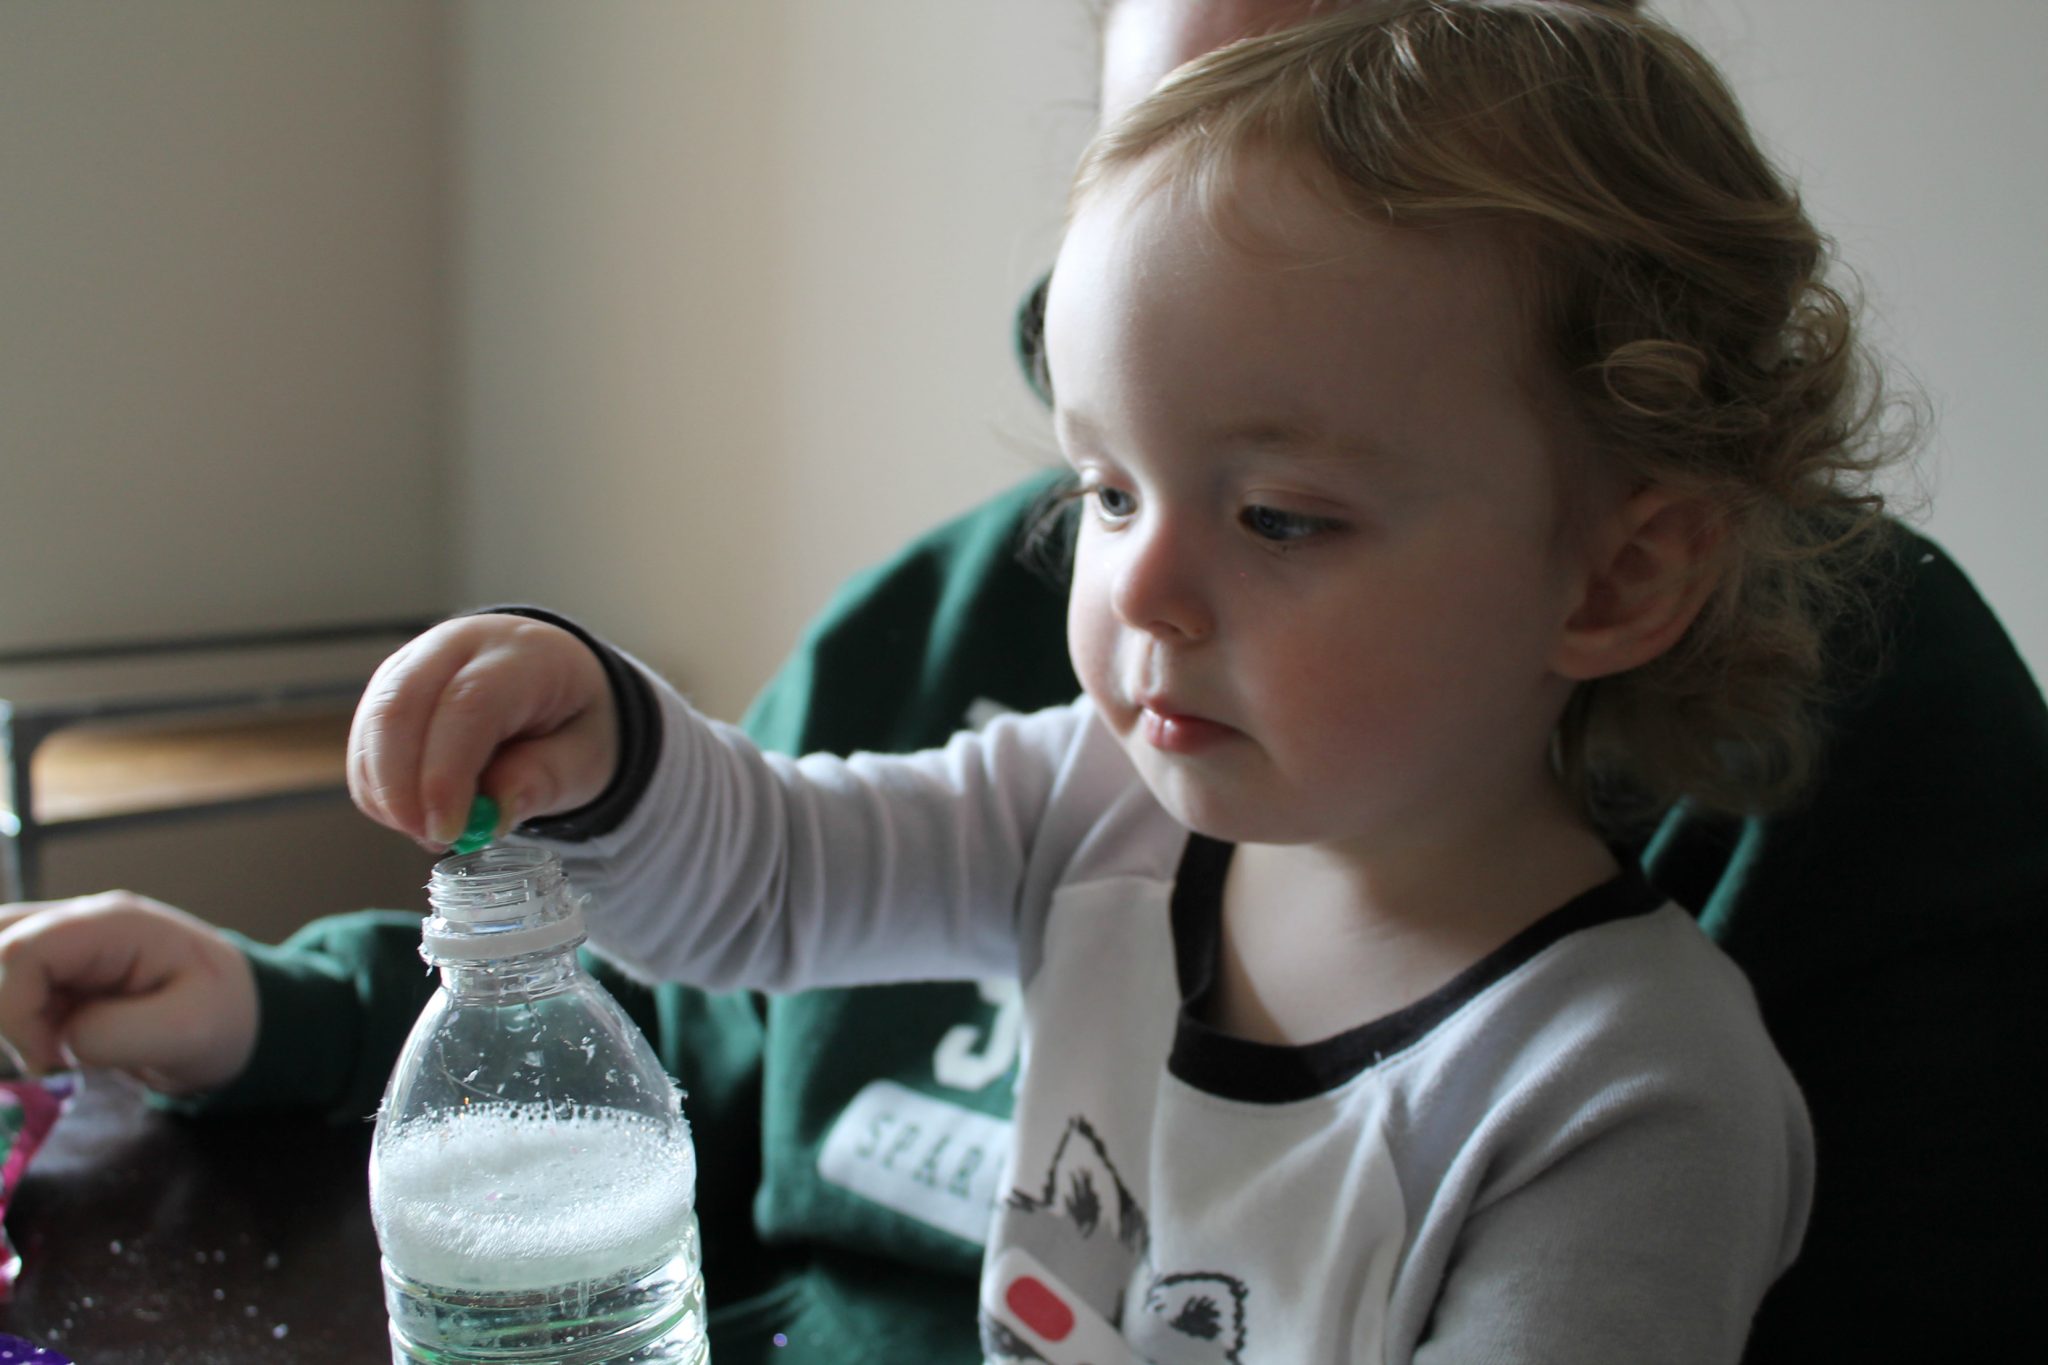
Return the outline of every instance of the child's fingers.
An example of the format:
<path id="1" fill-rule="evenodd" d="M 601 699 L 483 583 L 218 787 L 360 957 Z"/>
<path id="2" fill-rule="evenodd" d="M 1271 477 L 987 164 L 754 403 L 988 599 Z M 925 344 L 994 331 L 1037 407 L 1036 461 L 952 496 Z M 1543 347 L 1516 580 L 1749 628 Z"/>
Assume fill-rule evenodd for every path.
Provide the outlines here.
<path id="1" fill-rule="evenodd" d="M 538 815 L 556 813 L 590 801 L 609 782 L 617 757 L 616 719 L 609 684 L 593 651 L 569 633 L 546 622 L 498 617 L 487 644 L 446 683 L 425 735 L 420 776 L 420 801 L 442 843 L 453 839 L 462 827 L 473 796 L 480 790 L 499 800 L 504 826 Z"/>
<path id="2" fill-rule="evenodd" d="M 142 1076 L 152 1087 L 176 1094 L 217 1088 L 241 1072 L 253 1049 L 256 1025 L 253 980 L 244 988 L 226 974 L 182 974 L 147 994 L 99 998 L 79 1006 L 68 1019 L 62 1041 L 81 1065 L 115 1068 Z"/>
<path id="3" fill-rule="evenodd" d="M 552 733 L 552 719 L 537 710 L 541 681 L 536 668 L 520 666 L 494 651 L 474 660 L 448 680 L 423 736 L 418 777 L 418 801 L 430 840 L 445 848 L 461 833 L 471 801 L 479 789 L 496 793 L 496 788 L 480 779 L 503 746 L 523 733 L 538 732 L 540 738 Z M 529 743 L 512 747 L 529 751 L 536 746 Z"/>
<path id="4" fill-rule="evenodd" d="M 421 773 L 427 734 L 450 680 L 471 662 L 481 644 L 476 617 L 440 624 L 401 648 L 380 666 L 365 689 L 353 719 L 348 748 L 348 779 L 351 796 L 367 816 L 422 843 L 433 845 L 437 833 L 421 800 Z"/>
<path id="5" fill-rule="evenodd" d="M 122 891 L 45 904 L 0 930 L 0 1028 L 29 1070 L 46 1071 L 68 1065 L 67 1050 L 81 1063 L 155 1069 L 194 1089 L 216 1084 L 238 1072 L 253 1047 L 257 1008 L 253 974 L 241 952 L 208 925 L 168 906 Z"/>
<path id="6" fill-rule="evenodd" d="M 58 1021 L 49 1017 L 51 994 L 38 973 L 0 965 L 0 1040 L 4 1040 L 11 1062 L 24 1074 L 39 1075 L 63 1066 L 58 1044 Z"/>
<path id="7" fill-rule="evenodd" d="M 30 902 L 5 907 L 5 923 L 0 925 L 0 1035 L 21 1070 L 35 1075 L 56 1067 L 55 1030 L 47 1017 L 51 1002 L 50 978 L 42 966 L 36 942 L 42 919 L 62 902 Z"/>
<path id="8" fill-rule="evenodd" d="M 571 810 L 593 801 L 610 781 L 616 762 L 616 722 L 608 710 L 592 709 L 576 716 L 556 730 L 535 739 L 510 742 L 499 747 L 477 781 L 477 788 L 492 795 L 500 807 L 500 832 L 526 820 Z"/>
<path id="9" fill-rule="evenodd" d="M 413 700 L 411 689 L 421 684 L 419 649 L 424 637 L 401 648 L 379 666 L 364 689 L 352 720 L 347 749 L 346 774 L 351 799 L 369 818 L 416 839 L 423 839 L 416 804 L 417 783 L 405 754 L 416 754 L 429 712 Z"/>
<path id="10" fill-rule="evenodd" d="M 101 898 L 86 898 L 80 901 L 43 902 L 11 907 L 9 923 L 0 931 L 0 1031 L 24 1069 L 38 1074 L 62 1067 L 61 1031 L 70 1007 L 70 983 L 78 978 L 98 980 L 105 977 L 104 942 L 90 931 L 91 913 Z"/>
<path id="11" fill-rule="evenodd" d="M 582 786 L 585 771 L 611 761 L 617 744 L 610 728 L 599 733 L 575 723 L 588 713 L 611 714 L 609 687 L 597 658 L 577 637 L 552 625 L 521 617 L 486 614 L 443 623 L 402 648 L 377 671 L 359 704 L 349 740 L 350 793 L 368 816 L 434 849 L 444 848 L 460 833 L 482 772 L 507 741 L 562 739 L 545 750 L 558 787 Z M 610 777 L 604 766 L 597 787 Z"/>
<path id="12" fill-rule="evenodd" d="M 69 903 L 69 901 L 28 901 L 4 904 L 0 904 L 0 932 L 4 932 L 8 927 L 26 918 Z"/>
<path id="13" fill-rule="evenodd" d="M 433 849 L 444 848 L 459 835 L 482 776 L 509 742 L 524 752 L 504 755 L 509 790 L 484 782 L 480 788 L 510 804 L 515 819 L 565 809 L 588 800 L 606 785 L 616 761 L 616 723 L 604 667 L 585 644 L 557 626 L 520 617 L 486 614 L 443 623 L 405 646 L 376 671 L 357 709 L 349 741 L 348 776 L 351 795 L 365 814 Z"/>

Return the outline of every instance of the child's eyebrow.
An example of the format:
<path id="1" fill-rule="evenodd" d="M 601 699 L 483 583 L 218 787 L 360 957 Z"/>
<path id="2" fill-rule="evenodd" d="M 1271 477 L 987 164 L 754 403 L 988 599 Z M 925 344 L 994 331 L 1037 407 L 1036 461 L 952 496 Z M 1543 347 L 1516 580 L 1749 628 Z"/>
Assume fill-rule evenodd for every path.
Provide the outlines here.
<path id="1" fill-rule="evenodd" d="M 1222 422 L 1203 436 L 1203 444 L 1213 449 L 1316 465 L 1356 463 L 1384 466 L 1393 463 L 1392 456 L 1383 446 L 1365 439 L 1332 434 L 1321 424 L 1275 417 Z M 1063 446 L 1096 449 L 1103 444 L 1101 428 L 1090 419 L 1069 409 L 1054 409 L 1055 436 Z"/>
<path id="2" fill-rule="evenodd" d="M 1218 428 L 1214 439 L 1227 449 L 1244 449 L 1310 463 L 1353 461 L 1383 462 L 1387 458 L 1383 448 L 1370 442 L 1342 437 L 1317 424 L 1281 419 L 1257 419 L 1226 424 Z"/>
<path id="3" fill-rule="evenodd" d="M 1281 417 L 1255 419 L 1218 425 L 1211 439 L 1214 448 L 1250 466 L 1290 466 L 1306 471 L 1341 471 L 1347 474 L 1363 473 L 1375 478 L 1384 478 L 1404 465 L 1396 450 L 1364 433 L 1333 430 L 1324 424 Z"/>

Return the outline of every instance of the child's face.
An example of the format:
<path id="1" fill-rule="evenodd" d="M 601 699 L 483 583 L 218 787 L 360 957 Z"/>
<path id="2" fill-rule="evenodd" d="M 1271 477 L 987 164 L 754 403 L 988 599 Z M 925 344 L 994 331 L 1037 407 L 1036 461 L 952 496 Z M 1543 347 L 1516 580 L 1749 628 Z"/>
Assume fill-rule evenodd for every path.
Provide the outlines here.
<path id="1" fill-rule="evenodd" d="M 1545 415 L 1505 254 L 1483 239 L 1368 226 L 1343 215 L 1282 169 L 1249 175 L 1230 191 L 1234 222 L 1257 224 L 1270 250 L 1232 246 L 1184 195 L 1144 191 L 1131 174 L 1098 188 L 1077 212 L 1053 277 L 1046 331 L 1059 441 L 1085 487 L 1069 616 L 1069 650 L 1084 686 L 1164 805 L 1193 829 L 1237 841 L 1440 848 L 1475 837 L 1531 799 L 1556 805 L 1546 746 L 1571 685 L 1552 669 L 1555 646 L 1584 589 L 1581 557 L 1561 527 L 1557 420 Z"/>

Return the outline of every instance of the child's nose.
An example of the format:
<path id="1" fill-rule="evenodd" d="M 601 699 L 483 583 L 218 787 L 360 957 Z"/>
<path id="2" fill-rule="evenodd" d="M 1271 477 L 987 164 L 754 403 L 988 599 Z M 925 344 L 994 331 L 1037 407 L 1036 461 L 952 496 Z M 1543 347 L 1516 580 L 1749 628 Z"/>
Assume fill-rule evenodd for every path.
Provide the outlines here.
<path id="1" fill-rule="evenodd" d="M 1126 532 L 1125 551 L 1112 591 L 1112 607 L 1126 626 L 1161 637 L 1175 637 L 1192 643 L 1206 638 L 1214 631 L 1214 613 L 1204 581 L 1202 548 L 1170 520 L 1161 519 Z"/>

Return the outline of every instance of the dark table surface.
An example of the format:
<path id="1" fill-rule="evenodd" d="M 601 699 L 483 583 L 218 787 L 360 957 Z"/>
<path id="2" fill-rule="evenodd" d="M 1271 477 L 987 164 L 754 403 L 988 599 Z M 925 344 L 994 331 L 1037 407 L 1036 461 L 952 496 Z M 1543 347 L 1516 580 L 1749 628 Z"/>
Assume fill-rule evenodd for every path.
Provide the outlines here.
<path id="1" fill-rule="evenodd" d="M 5 1223 L 24 1265 L 11 1302 L 0 1303 L 0 1330 L 61 1351 L 81 1365 L 240 1365 L 244 1362 L 371 1365 L 389 1359 L 377 1248 L 367 1206 L 366 1170 L 371 1124 L 335 1128 L 309 1116 L 276 1113 L 194 1121 L 149 1109 L 131 1082 L 93 1072 L 23 1179 Z"/>

